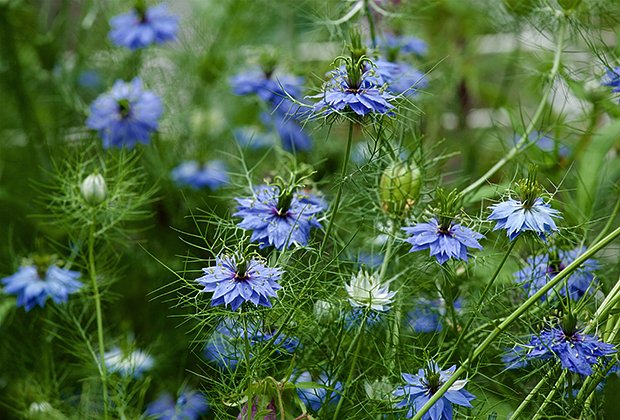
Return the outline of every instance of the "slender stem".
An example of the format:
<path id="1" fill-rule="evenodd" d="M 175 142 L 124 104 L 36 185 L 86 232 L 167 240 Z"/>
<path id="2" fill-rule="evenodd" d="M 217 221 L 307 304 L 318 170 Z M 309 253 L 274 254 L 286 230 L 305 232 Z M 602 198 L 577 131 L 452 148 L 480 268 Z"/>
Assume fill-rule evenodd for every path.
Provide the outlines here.
<path id="1" fill-rule="evenodd" d="M 532 118 L 516 145 L 501 159 L 491 168 L 476 181 L 465 188 L 462 192 L 464 196 L 474 191 L 482 185 L 506 164 L 525 149 L 524 147 L 529 140 L 529 136 L 533 131 L 541 118 L 547 104 L 547 100 L 553 88 L 552 83 L 556 78 L 560 68 L 561 57 L 564 46 L 566 31 L 566 24 L 563 20 L 560 25 L 557 48 L 556 49 L 553 64 L 548 79 L 550 86 L 546 89 Z"/>
<path id="2" fill-rule="evenodd" d="M 490 280 L 485 287 L 477 303 L 474 307 L 474 312 L 470 317 L 467 323 L 463 329 L 456 342 L 453 346 L 446 360 L 450 360 L 455 351 L 459 348 L 459 345 L 466 334 L 468 330 L 471 326 L 474 320 L 479 313 L 481 309 L 484 302 L 485 297 L 499 275 L 500 272 L 511 253 L 518 239 L 518 237 L 513 241 L 511 241 L 510 245 L 507 251 L 504 255 L 501 261 Z"/>
<path id="3" fill-rule="evenodd" d="M 612 225 L 614 220 L 620 209 L 620 198 L 619 198 L 614 207 L 605 225 L 601 231 L 594 240 L 593 242 L 597 242 L 599 240 L 608 232 Z"/>
<path id="4" fill-rule="evenodd" d="M 367 314 L 365 311 L 364 315 L 360 326 L 351 344 L 351 346 L 355 345 L 355 350 L 348 375 L 345 383 L 343 389 L 342 395 L 339 401 L 335 412 L 332 420 L 337 420 L 340 418 L 338 416 L 345 398 L 346 393 L 350 386 L 354 373 L 362 342 L 361 337 L 366 324 Z M 351 351 L 347 351 L 345 358 L 347 357 L 350 352 Z"/>
<path id="5" fill-rule="evenodd" d="M 376 47 L 376 34 L 374 22 L 369 5 L 369 0 L 364 0 L 365 12 L 367 19 L 368 22 L 371 39 L 372 47 L 374 50 Z"/>
<path id="6" fill-rule="evenodd" d="M 341 179 L 338 188 L 336 197 L 334 202 L 334 206 L 323 241 L 321 245 L 319 253 L 319 257 L 323 255 L 324 250 L 338 212 L 344 183 L 347 175 L 347 169 L 352 145 L 352 141 L 354 122 L 350 120 L 349 128 L 348 137 L 344 159 L 342 166 L 341 175 Z"/>
<path id="7" fill-rule="evenodd" d="M 436 401 L 440 399 L 457 380 L 461 376 L 467 371 L 474 361 L 478 359 L 493 342 L 503 332 L 532 306 L 536 304 L 546 293 L 568 277 L 584 262 L 610 243 L 615 239 L 620 236 L 620 226 L 600 241 L 596 243 L 588 250 L 577 258 L 563 270 L 552 279 L 537 292 L 530 297 L 493 330 L 481 344 L 476 347 L 472 353 L 461 365 L 454 373 L 414 416 L 412 420 L 419 420 L 431 407 Z"/>
<path id="8" fill-rule="evenodd" d="M 547 395 L 545 399 L 541 405 L 538 409 L 533 418 L 533 420 L 537 419 L 541 417 L 544 410 L 549 404 L 552 400 L 558 388 L 558 384 L 564 381 L 564 377 L 568 374 L 568 370 L 564 370 L 559 377 L 555 385 Z"/>
<path id="9" fill-rule="evenodd" d="M 512 419 L 518 419 L 518 417 L 541 388 L 549 379 L 555 373 L 556 369 L 550 369 L 545 375 L 530 392 L 513 413 L 510 417 Z"/>
<path id="10" fill-rule="evenodd" d="M 89 234 L 88 249 L 89 271 L 93 289 L 96 311 L 97 332 L 100 357 L 100 373 L 103 391 L 104 419 L 108 419 L 108 401 L 107 378 L 107 368 L 105 362 L 105 348 L 103 330 L 103 322 L 101 302 L 101 298 L 97 281 L 94 251 L 96 218 L 93 216 Z"/>

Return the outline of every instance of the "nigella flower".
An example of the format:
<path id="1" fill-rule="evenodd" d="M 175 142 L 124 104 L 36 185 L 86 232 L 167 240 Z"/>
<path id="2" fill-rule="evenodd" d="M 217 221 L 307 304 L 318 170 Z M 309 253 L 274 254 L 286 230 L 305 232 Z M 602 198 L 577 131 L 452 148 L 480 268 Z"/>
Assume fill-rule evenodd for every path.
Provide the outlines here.
<path id="1" fill-rule="evenodd" d="M 169 13 L 166 5 L 159 5 L 151 7 L 137 7 L 129 12 L 113 17 L 110 21 L 111 30 L 109 36 L 112 42 L 118 46 L 123 46 L 128 48 L 134 50 L 148 46 L 152 44 L 159 44 L 176 39 L 178 28 L 178 18 Z"/>
<path id="2" fill-rule="evenodd" d="M 428 86 L 428 82 L 424 74 L 406 63 L 400 62 L 392 62 L 381 59 L 375 60 L 376 72 L 387 85 L 387 89 L 392 93 L 396 95 L 413 96 L 417 94 L 419 90 Z"/>
<path id="3" fill-rule="evenodd" d="M 602 85 L 607 86 L 613 88 L 611 92 L 620 92 L 620 65 L 612 69 L 607 69 L 606 73 L 601 82 Z"/>
<path id="4" fill-rule="evenodd" d="M 309 388 L 299 386 L 296 390 L 299 397 L 304 404 L 312 411 L 316 413 L 319 412 L 323 404 L 327 404 L 332 405 L 337 403 L 341 397 L 340 394 L 342 391 L 342 382 L 332 380 L 325 372 L 321 373 L 316 381 L 313 381 L 312 376 L 308 371 L 303 371 L 295 381 L 296 384 L 302 384 L 306 385 L 313 382 L 323 386 L 319 387 Z"/>
<path id="5" fill-rule="evenodd" d="M 175 400 L 171 394 L 167 393 L 162 394 L 157 400 L 149 404 L 144 415 L 154 419 L 163 420 L 198 420 L 200 416 L 206 413 L 209 407 L 206 397 L 200 392 L 192 390 L 185 390 L 179 394 L 178 398 Z"/>
<path id="6" fill-rule="evenodd" d="M 403 400 L 396 404 L 395 408 L 409 408 L 405 417 L 410 418 L 426 404 L 429 400 L 439 389 L 454 373 L 456 366 L 453 366 L 447 370 L 440 370 L 438 366 L 434 361 L 430 361 L 425 369 L 419 369 L 417 375 L 413 375 L 403 372 L 402 377 L 406 384 L 397 388 L 393 393 L 394 397 L 404 397 Z M 471 402 L 476 397 L 464 389 L 468 380 L 457 380 L 439 400 L 435 402 L 431 408 L 422 416 L 422 420 L 451 420 L 453 416 L 453 409 L 452 404 L 472 408 Z"/>
<path id="7" fill-rule="evenodd" d="M 197 161 L 191 160 L 182 163 L 173 169 L 171 173 L 171 177 L 178 186 L 188 186 L 197 189 L 207 187 L 213 191 L 229 183 L 229 179 L 225 164 L 218 160 L 209 161 L 201 165 Z"/>
<path id="8" fill-rule="evenodd" d="M 386 34 L 384 38 L 380 40 L 378 47 L 383 50 L 386 56 L 395 56 L 399 53 L 413 54 L 419 56 L 423 56 L 427 54 L 428 48 L 426 42 L 421 39 L 411 36 L 402 35 Z"/>
<path id="9" fill-rule="evenodd" d="M 236 368 L 237 364 L 245 359 L 245 338 L 247 337 L 251 348 L 262 343 L 270 343 L 274 336 L 276 337 L 272 344 L 276 352 L 281 353 L 293 353 L 299 346 L 299 340 L 294 337 L 289 337 L 284 334 L 272 329 L 264 329 L 254 322 L 249 322 L 246 330 L 241 322 L 226 318 L 219 324 L 207 341 L 204 349 L 203 354 L 206 359 L 215 363 L 221 367 L 232 370 Z M 251 349 L 250 358 L 253 356 Z"/>
<path id="10" fill-rule="evenodd" d="M 271 245 L 280 251 L 296 244 L 304 247 L 309 241 L 311 228 L 320 228 L 321 224 L 317 221 L 317 215 L 327 208 L 317 204 L 317 198 L 310 195 L 305 195 L 301 193 L 288 191 L 282 192 L 279 187 L 263 185 L 255 188 L 253 198 L 235 198 L 238 203 L 237 210 L 233 215 L 243 219 L 239 225 L 243 229 L 253 230 L 251 241 L 258 242 L 261 249 Z"/>
<path id="11" fill-rule="evenodd" d="M 113 372 L 117 372 L 122 376 L 131 376 L 137 379 L 143 376 L 144 373 L 152 368 L 154 361 L 152 357 L 146 352 L 139 350 L 134 350 L 129 353 L 127 353 L 118 347 L 115 347 L 104 354 L 104 362 L 109 373 Z"/>
<path id="12" fill-rule="evenodd" d="M 555 248 L 551 248 L 547 254 L 532 256 L 527 258 L 527 266 L 514 274 L 517 282 L 523 285 L 528 293 L 528 296 L 532 296 L 578 257 L 585 252 L 586 248 L 582 247 L 569 250 L 559 250 Z M 598 269 L 598 262 L 593 259 L 588 259 L 583 263 L 566 279 L 566 285 L 559 288 L 559 293 L 565 297 L 567 290 L 570 298 L 574 300 L 578 300 L 587 293 L 592 293 L 596 288 L 594 271 Z M 552 289 L 547 294 L 548 298 L 555 295 Z"/>
<path id="13" fill-rule="evenodd" d="M 289 116 L 277 112 L 272 114 L 263 113 L 261 117 L 266 126 L 271 127 L 277 132 L 281 140 L 282 147 L 287 151 L 291 152 L 302 151 L 306 151 L 312 149 L 312 140 L 308 133 L 304 129 L 295 119 Z"/>
<path id="14" fill-rule="evenodd" d="M 78 272 L 60 268 L 53 264 L 43 267 L 36 266 L 32 265 L 20 267 L 16 273 L 2 279 L 5 293 L 12 294 L 17 296 L 16 307 L 23 306 L 26 311 L 30 311 L 36 304 L 43 308 L 49 297 L 57 304 L 68 302 L 68 295 L 76 292 L 84 285 L 78 280 L 82 275 Z"/>
<path id="15" fill-rule="evenodd" d="M 268 267 L 260 261 L 253 258 L 248 261 L 237 261 L 235 257 L 223 255 L 216 258 L 216 266 L 202 269 L 205 275 L 195 280 L 205 288 L 201 292 L 213 292 L 212 299 L 212 306 L 221 305 L 230 306 L 234 312 L 245 302 L 250 302 L 256 305 L 271 307 L 270 297 L 277 297 L 277 290 L 282 289 L 278 283 L 283 273 L 282 269 Z"/>
<path id="16" fill-rule="evenodd" d="M 391 94 L 386 91 L 387 86 L 380 86 L 376 84 L 380 79 L 373 70 L 362 71 L 358 80 L 352 80 L 344 66 L 330 72 L 330 78 L 324 85 L 322 93 L 311 97 L 320 99 L 314 106 L 314 112 L 325 115 L 329 115 L 335 112 L 339 112 L 349 110 L 360 116 L 364 116 L 371 113 L 385 114 L 390 113 L 394 107 L 390 102 L 395 99 Z"/>
<path id="17" fill-rule="evenodd" d="M 352 306 L 358 308 L 363 308 L 375 311 L 384 312 L 389 310 L 394 299 L 396 292 L 390 292 L 388 284 L 382 285 L 379 275 L 379 273 L 369 273 L 362 269 L 357 275 L 353 275 L 349 284 L 345 284 L 345 288 L 349 296 L 349 301 Z"/>
<path id="18" fill-rule="evenodd" d="M 445 316 L 446 310 L 446 303 L 442 298 L 437 299 L 417 298 L 414 304 L 414 308 L 408 312 L 406 323 L 417 333 L 429 333 L 440 332 L 443 328 L 441 319 Z M 463 302 L 462 298 L 457 298 L 454 302 L 454 310 L 458 313 L 462 312 Z"/>
<path id="19" fill-rule="evenodd" d="M 272 71 L 267 72 L 258 69 L 255 69 L 240 73 L 230 78 L 229 82 L 232 88 L 234 94 L 242 96 L 255 94 L 262 100 L 271 106 L 271 109 L 278 111 L 283 114 L 290 114 L 294 112 L 291 109 L 292 105 L 289 97 L 296 98 L 300 98 L 303 84 L 303 78 L 286 74 L 278 75 L 274 75 Z"/>
<path id="20" fill-rule="evenodd" d="M 592 367 L 598 363 L 601 359 L 606 360 L 608 356 L 616 352 L 614 345 L 606 343 L 591 335 L 585 334 L 573 327 L 557 327 L 543 330 L 539 335 L 534 335 L 531 339 L 529 345 L 531 349 L 527 355 L 528 359 L 539 359 L 544 360 L 556 357 L 560 360 L 562 367 L 583 376 L 590 376 L 593 372 Z"/>
<path id="21" fill-rule="evenodd" d="M 426 223 L 420 223 L 414 226 L 402 228 L 404 231 L 412 236 L 404 241 L 413 245 L 409 252 L 413 252 L 430 249 L 430 256 L 434 256 L 441 265 L 451 258 L 459 259 L 468 261 L 467 248 L 483 249 L 478 240 L 485 237 L 483 235 L 453 222 L 452 221 L 448 227 L 440 226 L 438 220 L 434 218 Z"/>
<path id="22" fill-rule="evenodd" d="M 150 91 L 143 90 L 141 78 L 135 78 L 130 82 L 125 82 L 121 80 L 117 80 L 110 91 L 101 95 L 92 103 L 86 125 L 90 128 L 98 131 L 103 140 L 103 148 L 116 147 L 122 147 L 133 148 L 137 143 L 148 144 L 151 132 L 157 129 L 159 119 L 163 111 L 161 100 L 157 95 Z"/>
<path id="23" fill-rule="evenodd" d="M 487 219 L 498 221 L 493 230 L 506 229 L 508 237 L 513 241 L 521 232 L 530 231 L 537 233 L 543 240 L 549 234 L 558 229 L 553 219 L 560 217 L 558 210 L 552 209 L 550 205 L 545 203 L 542 198 L 537 198 L 529 203 L 509 198 L 507 201 L 490 206 L 492 212 Z"/>
<path id="24" fill-rule="evenodd" d="M 501 359 L 507 369 L 519 369 L 527 366 L 528 362 L 526 357 L 527 355 L 527 349 L 519 345 L 517 345 L 512 348 L 507 350 L 501 357 Z"/>

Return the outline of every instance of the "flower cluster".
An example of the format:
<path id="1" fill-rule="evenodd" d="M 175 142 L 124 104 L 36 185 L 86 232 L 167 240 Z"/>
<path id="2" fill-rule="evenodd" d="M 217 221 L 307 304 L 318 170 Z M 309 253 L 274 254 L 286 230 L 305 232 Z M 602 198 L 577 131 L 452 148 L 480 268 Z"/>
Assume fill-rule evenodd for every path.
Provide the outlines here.
<path id="1" fill-rule="evenodd" d="M 545 254 L 528 257 L 526 267 L 514 274 L 516 281 L 524 286 L 529 296 L 532 296 L 578 257 L 587 250 L 583 247 L 570 250 L 563 250 L 552 248 Z M 577 268 L 566 280 L 566 286 L 560 287 L 558 292 L 563 296 L 567 295 L 574 300 L 578 300 L 587 293 L 591 293 L 596 290 L 594 271 L 598 269 L 598 262 L 593 259 L 587 259 L 584 263 Z M 547 293 L 547 297 L 553 297 L 555 292 L 551 290 Z"/>
<path id="2" fill-rule="evenodd" d="M 123 147 L 132 148 L 138 143 L 147 144 L 150 139 L 150 134 L 158 128 L 158 121 L 163 111 L 163 107 L 160 99 L 155 93 L 143 89 L 141 79 L 136 77 L 129 83 L 117 79 L 110 92 L 102 94 L 92 103 L 86 125 L 90 128 L 98 131 L 103 141 L 104 148 L 115 147 Z"/>
<path id="3" fill-rule="evenodd" d="M 436 257 L 437 261 L 441 264 L 445 263 L 448 259 L 453 258 L 468 261 L 468 248 L 483 249 L 478 240 L 485 237 L 481 234 L 476 232 L 457 223 L 451 222 L 449 226 L 441 226 L 437 220 L 434 218 L 426 223 L 420 223 L 414 226 L 402 228 L 406 233 L 413 236 L 404 240 L 412 245 L 412 247 L 409 252 L 415 252 L 429 249 L 430 255 Z"/>
<path id="4" fill-rule="evenodd" d="M 268 267 L 258 260 L 253 258 L 248 261 L 242 260 L 238 262 L 235 257 L 225 255 L 217 257 L 215 266 L 202 269 L 205 275 L 195 280 L 204 288 L 201 292 L 212 292 L 212 306 L 221 305 L 230 306 L 234 312 L 244 303 L 250 302 L 256 305 L 271 307 L 270 297 L 277 297 L 277 292 L 281 287 L 278 282 L 283 272 L 280 268 L 272 268 Z"/>
<path id="5" fill-rule="evenodd" d="M 429 400 L 439 389 L 454 373 L 456 366 L 453 366 L 445 371 L 441 370 L 435 362 L 430 361 L 425 369 L 419 369 L 417 375 L 413 375 L 403 372 L 402 377 L 406 384 L 397 388 L 392 395 L 397 398 L 404 398 L 400 402 L 396 404 L 395 408 L 407 408 L 406 418 L 410 418 L 426 404 Z M 422 418 L 424 420 L 451 420 L 453 416 L 453 404 L 465 407 L 472 407 L 471 402 L 476 397 L 464 389 L 467 382 L 466 380 L 457 380 L 439 400 L 438 399 L 429 410 Z"/>
<path id="6" fill-rule="evenodd" d="M 253 231 L 251 241 L 258 243 L 261 249 L 271 245 L 280 251 L 295 245 L 305 246 L 309 241 L 311 228 L 320 228 L 321 226 L 316 216 L 327 208 L 323 200 L 310 194 L 294 193 L 283 191 L 277 186 L 262 185 L 255 188 L 253 198 L 237 198 L 237 212 L 232 215 L 244 219 L 238 224 L 241 228 Z"/>
<path id="7" fill-rule="evenodd" d="M 192 160 L 181 163 L 171 171 L 171 177 L 176 184 L 180 186 L 188 186 L 192 188 L 199 189 L 206 187 L 212 190 L 216 190 L 221 187 L 229 183 L 229 177 L 224 163 L 218 160 L 207 162 L 202 165 L 196 161 Z"/>
<path id="8" fill-rule="evenodd" d="M 61 268 L 51 263 L 45 270 L 37 267 L 33 265 L 21 266 L 16 273 L 1 280 L 4 287 L 4 292 L 10 294 L 17 296 L 17 306 L 29 311 L 37 305 L 44 307 L 48 298 L 51 298 L 54 302 L 58 304 L 67 302 L 69 294 L 76 293 L 83 285 L 78 279 L 82 276 L 79 272 Z"/>
<path id="9" fill-rule="evenodd" d="M 249 322 L 246 329 L 241 322 L 233 320 L 229 318 L 225 318 L 222 322 L 220 322 L 205 344 L 203 354 L 206 359 L 224 368 L 232 370 L 236 368 L 237 364 L 245 358 L 245 342 L 246 336 L 251 347 L 264 343 L 270 342 L 274 336 L 276 337 L 272 345 L 277 352 L 291 353 L 299 346 L 299 342 L 296 338 L 287 336 L 275 330 L 262 328 L 256 322 Z M 250 352 L 250 358 L 254 355 Z"/>
<path id="10" fill-rule="evenodd" d="M 153 44 L 160 44 L 169 41 L 175 40 L 178 29 L 178 18 L 169 13 L 166 5 L 159 5 L 151 7 L 138 7 L 126 13 L 113 17 L 110 21 L 111 30 L 108 36 L 115 45 L 124 47 L 134 50 L 146 47 Z"/>

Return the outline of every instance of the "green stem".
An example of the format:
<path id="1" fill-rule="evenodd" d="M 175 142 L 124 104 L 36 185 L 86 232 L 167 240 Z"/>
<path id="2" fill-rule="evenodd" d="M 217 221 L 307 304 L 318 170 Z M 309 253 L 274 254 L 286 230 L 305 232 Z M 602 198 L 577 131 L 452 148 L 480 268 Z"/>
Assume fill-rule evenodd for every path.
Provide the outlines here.
<path id="1" fill-rule="evenodd" d="M 501 261 L 490 280 L 485 287 L 477 303 L 474 307 L 474 312 L 463 329 L 456 342 L 452 347 L 451 351 L 446 359 L 446 360 L 450 360 L 455 351 L 459 348 L 459 345 L 466 334 L 468 330 L 471 326 L 474 320 L 480 312 L 482 305 L 487 294 L 490 289 L 499 275 L 500 272 L 511 253 L 518 239 L 518 237 L 513 241 L 511 241 L 510 245 L 507 251 L 504 255 Z"/>
<path id="2" fill-rule="evenodd" d="M 374 22 L 369 5 L 368 0 L 364 0 L 365 12 L 367 19 L 368 22 L 371 39 L 372 47 L 374 50 L 376 47 L 376 34 Z"/>
<path id="3" fill-rule="evenodd" d="M 533 420 L 537 419 L 541 417 L 544 410 L 549 404 L 552 400 L 558 388 L 558 384 L 560 384 L 564 381 L 564 377 L 568 374 L 568 370 L 564 370 L 561 374 L 556 382 L 556 384 L 547 395 L 545 399 L 535 414 Z"/>
<path id="4" fill-rule="evenodd" d="M 322 241 L 319 253 L 319 257 L 322 256 L 328 239 L 332 230 L 334 222 L 338 213 L 343 187 L 347 174 L 347 169 L 352 145 L 352 141 L 354 122 L 350 120 L 349 128 L 348 137 L 344 159 L 342 166 L 341 175 L 341 179 L 338 188 L 336 197 L 334 202 L 334 206 L 323 241 Z"/>
<path id="5" fill-rule="evenodd" d="M 365 311 L 364 315 L 360 326 L 355 337 L 354 338 L 349 349 L 345 355 L 345 360 L 350 352 L 350 348 L 355 345 L 355 350 L 348 375 L 346 381 L 344 385 L 342 394 L 333 417 L 333 420 L 337 420 L 340 418 L 338 416 L 345 398 L 346 393 L 350 386 L 354 373 L 362 342 L 361 337 L 366 324 L 367 314 Z"/>
<path id="6" fill-rule="evenodd" d="M 541 99 L 533 117 L 530 122 L 525 131 L 515 146 L 501 159 L 491 168 L 476 181 L 462 191 L 463 196 L 474 191 L 482 185 L 506 164 L 524 150 L 524 147 L 529 140 L 529 136 L 535 128 L 543 114 L 546 106 L 548 98 L 553 88 L 552 84 L 558 74 L 560 66 L 560 60 L 564 46 L 566 31 L 566 23 L 563 21 L 561 22 L 558 37 L 558 42 L 551 71 L 548 78 L 550 86 L 547 88 Z"/>
<path id="7" fill-rule="evenodd" d="M 95 229 L 96 221 L 94 215 L 93 218 L 89 234 L 88 249 L 89 271 L 93 289 L 96 311 L 97 332 L 100 357 L 100 370 L 99 368 L 103 391 L 104 419 L 108 419 L 108 401 L 107 378 L 107 368 L 105 362 L 105 348 L 103 330 L 103 322 L 101 302 L 101 298 L 98 286 L 97 280 L 94 251 L 95 235 Z"/>
<path id="8" fill-rule="evenodd" d="M 598 241 L 608 232 L 612 225 L 614 220 L 620 209 L 620 198 L 619 198 L 616 203 L 605 225 L 601 231 L 594 240 L 593 242 L 597 242 Z"/>
<path id="9" fill-rule="evenodd" d="M 550 378 L 554 374 L 556 369 L 550 369 L 545 375 L 530 392 L 517 408 L 512 414 L 510 418 L 513 419 L 517 419 L 521 412 L 526 408 L 529 403 L 538 392 L 541 388 Z"/>
<path id="10" fill-rule="evenodd" d="M 615 239 L 620 236 L 620 226 L 600 241 L 596 243 L 588 250 L 576 259 L 538 291 L 530 297 L 493 330 L 481 344 L 476 347 L 472 353 L 443 385 L 415 415 L 412 420 L 419 420 L 429 410 L 431 406 L 445 394 L 448 390 L 471 366 L 497 338 L 503 332 L 532 306 L 538 303 L 541 297 L 573 273 L 584 262 L 610 243 Z"/>

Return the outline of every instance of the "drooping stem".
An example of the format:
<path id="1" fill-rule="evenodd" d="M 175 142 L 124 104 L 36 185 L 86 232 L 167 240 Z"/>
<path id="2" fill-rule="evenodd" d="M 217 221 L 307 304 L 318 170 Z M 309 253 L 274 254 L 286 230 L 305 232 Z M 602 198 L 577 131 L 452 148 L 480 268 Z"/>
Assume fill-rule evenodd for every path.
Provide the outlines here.
<path id="1" fill-rule="evenodd" d="M 531 307 L 537 303 L 548 291 L 555 287 L 573 273 L 578 267 L 604 247 L 620 236 L 620 226 L 600 241 L 596 243 L 588 250 L 577 258 L 563 270 L 523 303 L 490 333 L 484 341 L 475 348 L 470 357 L 468 357 L 454 373 L 414 416 L 412 420 L 419 420 L 448 390 L 472 365 L 486 350 L 495 340 L 505 330 Z"/>
<path id="2" fill-rule="evenodd" d="M 327 242 L 333 227 L 334 221 L 337 216 L 342 195 L 343 185 L 345 181 L 347 174 L 348 161 L 349 161 L 352 144 L 354 122 L 350 120 L 349 126 L 348 137 L 344 159 L 342 166 L 340 181 L 334 203 L 333 208 L 323 241 L 322 241 L 319 253 L 319 257 L 322 256 Z"/>
<path id="3" fill-rule="evenodd" d="M 499 275 L 500 272 L 511 253 L 518 239 L 517 237 L 514 241 L 511 241 L 510 245 L 507 251 L 504 255 L 501 261 L 490 280 L 485 287 L 477 303 L 474 307 L 474 312 L 463 329 L 461 334 L 459 334 L 457 340 L 448 356 L 445 360 L 449 360 L 452 356 L 465 336 L 471 325 L 481 309 L 484 302 L 485 297 Z"/>
<path id="4" fill-rule="evenodd" d="M 545 91 L 530 122 L 514 147 L 501 159 L 491 168 L 477 180 L 461 191 L 464 196 L 476 190 L 507 163 L 523 151 L 526 145 L 529 141 L 529 136 L 534 130 L 542 116 L 546 106 L 550 94 L 553 89 L 553 82 L 559 73 L 561 57 L 563 51 L 566 33 L 566 23 L 562 21 L 559 28 L 558 41 L 551 70 L 548 77 L 549 85 Z"/>
<path id="5" fill-rule="evenodd" d="M 99 369 L 102 385 L 103 393 L 104 415 L 104 419 L 108 419 L 108 401 L 107 378 L 107 368 L 105 362 L 105 348 L 103 330 L 103 318 L 102 313 L 101 298 L 98 286 L 97 279 L 94 250 L 96 218 L 94 216 L 90 227 L 88 243 L 88 256 L 89 272 L 92 284 L 95 302 L 97 330 L 100 360 L 99 363 Z"/>

